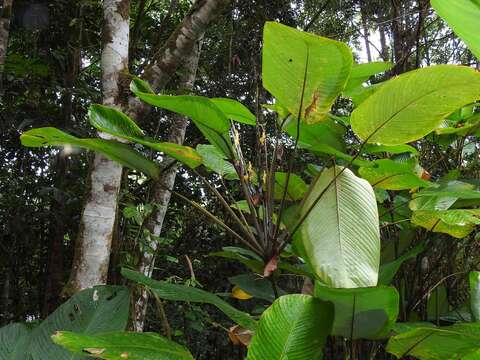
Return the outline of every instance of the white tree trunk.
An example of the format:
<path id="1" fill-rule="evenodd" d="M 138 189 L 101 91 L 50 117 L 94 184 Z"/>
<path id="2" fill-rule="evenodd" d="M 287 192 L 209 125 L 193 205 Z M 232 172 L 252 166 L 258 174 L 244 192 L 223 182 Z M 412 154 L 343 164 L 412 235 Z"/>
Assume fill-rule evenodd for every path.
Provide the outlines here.
<path id="1" fill-rule="evenodd" d="M 72 270 L 66 292 L 75 292 L 99 284 L 105 284 L 107 280 L 109 260 L 117 210 L 118 196 L 121 184 L 122 168 L 119 164 L 110 160 L 99 154 L 95 154 L 88 177 L 85 205 L 82 215 L 76 246 Z M 101 62 L 102 72 L 103 104 L 122 110 L 122 92 L 121 79 L 123 72 L 128 72 L 129 24 L 129 0 L 103 0 L 103 7 L 104 25 L 102 31 L 103 46 Z M 106 134 L 99 133 L 100 137 L 109 138 Z"/>
<path id="2" fill-rule="evenodd" d="M 147 226 L 148 230 L 156 237 L 160 236 L 171 196 L 171 192 L 165 189 L 173 189 L 178 166 L 174 165 L 165 170 L 158 181 L 154 184 L 152 201 L 156 204 L 159 205 L 153 213 Z M 184 72 L 181 77 L 178 89 L 178 93 L 186 93 L 191 92 L 195 81 L 201 45 L 201 40 L 192 50 L 191 54 L 183 66 Z M 144 290 L 140 290 L 135 301 L 134 309 L 133 330 L 139 332 L 143 331 L 148 301 L 148 293 Z M 168 141 L 179 144 L 183 143 L 188 122 L 188 118 L 177 114 L 172 117 L 172 123 L 169 132 Z M 141 254 L 139 265 L 139 271 L 145 274 L 146 276 L 151 277 L 155 262 L 155 258 L 154 253 L 159 245 L 151 239 L 149 243 L 153 250 L 153 252 L 145 252 Z"/>
<path id="3" fill-rule="evenodd" d="M 2 96 L 4 91 L 3 88 L 3 70 L 5 62 L 8 44 L 10 24 L 11 20 L 12 10 L 12 0 L 3 0 L 2 10 L 0 16 L 0 96 Z"/>

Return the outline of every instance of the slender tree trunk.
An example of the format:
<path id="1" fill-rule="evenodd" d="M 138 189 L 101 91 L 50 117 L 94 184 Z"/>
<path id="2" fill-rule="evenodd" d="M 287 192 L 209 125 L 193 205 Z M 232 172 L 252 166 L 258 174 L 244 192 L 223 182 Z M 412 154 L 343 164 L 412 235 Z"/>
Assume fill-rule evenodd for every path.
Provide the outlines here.
<path id="1" fill-rule="evenodd" d="M 148 221 L 147 228 L 153 236 L 157 237 L 161 235 L 163 224 L 171 197 L 171 192 L 165 189 L 173 189 L 178 166 L 173 165 L 163 172 L 160 178 L 153 186 L 153 191 L 152 202 L 159 205 Z M 178 93 L 187 93 L 192 90 L 195 81 L 201 45 L 201 40 L 193 49 L 190 56 L 186 61 L 183 68 L 184 72 L 181 77 L 178 89 Z M 143 331 L 148 300 L 148 295 L 144 290 L 140 290 L 138 295 L 135 300 L 134 309 L 133 329 L 136 331 Z M 172 122 L 167 141 L 179 144 L 183 143 L 188 122 L 188 118 L 177 114 L 172 116 Z M 140 257 L 139 270 L 147 276 L 151 277 L 155 262 L 155 255 L 158 245 L 152 238 L 149 242 L 152 248 L 153 252 L 143 252 Z"/>
<path id="2" fill-rule="evenodd" d="M 0 16 L 0 96 L 3 96 L 4 91 L 3 86 L 3 70 L 5 62 L 8 44 L 10 26 L 12 11 L 12 4 L 13 0 L 3 0 L 3 4 L 2 9 Z"/>
<path id="3" fill-rule="evenodd" d="M 56 155 L 55 178 L 55 188 L 59 190 L 58 195 L 53 198 L 51 202 L 51 218 L 47 251 L 47 262 L 45 274 L 45 285 L 43 291 L 44 296 L 42 306 L 41 317 L 44 318 L 59 306 L 62 301 L 61 296 L 62 289 L 65 284 L 64 271 L 64 241 L 65 235 L 68 231 L 66 220 L 69 215 L 66 208 L 66 198 L 65 193 L 68 186 L 66 179 L 68 173 L 69 163 L 69 159 L 61 152 Z M 66 59 L 66 70 L 64 76 L 64 93 L 62 99 L 62 117 L 58 123 L 58 127 L 67 129 L 72 126 L 73 107 L 74 101 L 73 97 L 74 83 L 80 68 L 81 54 L 80 50 L 82 33 L 83 5 L 79 4 L 78 9 L 77 7 L 69 17 L 81 19 L 76 27 L 70 27 L 70 32 L 67 37 L 68 51 Z"/>
<path id="4" fill-rule="evenodd" d="M 116 219 L 118 197 L 122 175 L 122 166 L 110 160 L 99 154 L 95 154 L 88 178 L 85 206 L 83 211 L 76 244 L 72 270 L 66 292 L 71 293 L 99 284 L 105 284 L 107 280 L 109 260 L 113 233 Z M 129 24 L 129 0 L 103 0 L 104 23 L 102 33 L 103 47 L 101 63 L 102 71 L 103 104 L 122 110 L 122 74 L 128 70 Z M 100 137 L 109 138 L 106 134 L 99 133 Z"/>
<path id="5" fill-rule="evenodd" d="M 363 34 L 365 45 L 366 50 L 367 54 L 367 58 L 368 62 L 372 61 L 371 49 L 370 47 L 369 32 L 367 20 L 367 15 L 365 6 L 364 1 L 360 1 L 360 6 L 361 18 Z"/>

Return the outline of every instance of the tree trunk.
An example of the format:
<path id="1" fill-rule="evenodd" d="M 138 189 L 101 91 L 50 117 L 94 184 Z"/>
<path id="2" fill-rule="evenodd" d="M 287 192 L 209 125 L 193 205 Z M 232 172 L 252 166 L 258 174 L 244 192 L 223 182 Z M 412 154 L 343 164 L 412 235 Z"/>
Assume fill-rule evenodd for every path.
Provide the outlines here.
<path id="1" fill-rule="evenodd" d="M 155 53 L 152 63 L 146 68 L 142 78 L 150 83 L 153 90 L 158 92 L 162 90 L 176 71 L 190 55 L 194 47 L 203 36 L 209 24 L 231 0 L 197 0 L 188 13 L 170 36 L 162 48 Z M 138 121 L 148 112 L 150 107 L 135 97 L 130 97 L 129 102 L 128 115 L 133 119 Z"/>
<path id="2" fill-rule="evenodd" d="M 3 0 L 2 11 L 0 15 L 0 96 L 3 96 L 4 91 L 3 86 L 3 70 L 5 62 L 7 50 L 9 34 L 10 24 L 12 12 L 12 4 L 13 0 Z"/>
<path id="3" fill-rule="evenodd" d="M 69 294 L 92 286 L 106 283 L 113 232 L 116 218 L 118 197 L 122 175 L 122 166 L 110 160 L 99 154 L 95 154 L 88 178 L 85 204 L 82 216 L 76 244 L 72 270 L 69 282 L 65 290 Z M 122 100 L 122 74 L 128 70 L 129 24 L 129 0 L 103 0 L 104 25 L 102 31 L 103 48 L 101 61 L 102 73 L 103 104 L 122 110 L 124 108 Z M 108 138 L 106 134 L 100 133 L 99 137 Z"/>
<path id="4" fill-rule="evenodd" d="M 360 1 L 360 6 L 361 18 L 363 34 L 367 57 L 368 62 L 372 61 L 371 49 L 370 47 L 369 32 L 367 20 L 367 12 L 365 6 L 364 1 Z"/>
<path id="5" fill-rule="evenodd" d="M 56 309 L 62 302 L 61 293 L 65 284 L 64 271 L 64 239 L 68 229 L 66 221 L 69 216 L 66 205 L 67 199 L 65 195 L 68 184 L 66 180 L 70 162 L 63 152 L 59 152 L 56 156 L 55 177 L 54 187 L 58 190 L 58 195 L 53 197 L 50 205 L 51 217 L 48 240 L 47 255 L 47 262 L 45 274 L 45 283 L 43 291 L 43 299 L 41 317 L 44 318 Z M 74 10 L 70 17 L 81 19 L 75 28 L 70 27 L 65 31 L 70 31 L 67 36 L 68 49 L 66 60 L 66 70 L 64 76 L 64 93 L 62 99 L 62 116 L 57 126 L 63 129 L 69 129 L 72 125 L 72 121 L 74 100 L 73 96 L 74 84 L 80 69 L 81 55 L 80 49 L 82 33 L 83 5 L 79 4 L 78 8 Z"/>
<path id="6" fill-rule="evenodd" d="M 173 189 L 177 170 L 177 166 L 173 165 L 164 171 L 158 181 L 153 184 L 153 191 L 152 202 L 159 205 L 150 218 L 146 227 L 154 237 L 160 237 L 171 194 L 166 188 Z M 195 81 L 201 45 L 201 40 L 192 50 L 190 56 L 185 62 L 184 67 L 184 73 L 182 74 L 178 88 L 178 93 L 187 93 L 192 90 Z M 139 290 L 134 306 L 132 326 L 135 331 L 143 331 L 148 300 L 148 294 L 143 290 Z M 184 140 L 186 130 L 188 123 L 188 118 L 177 114 L 172 116 L 172 123 L 169 132 L 168 141 L 173 143 L 182 144 Z M 147 276 L 151 277 L 155 262 L 155 255 L 158 245 L 152 238 L 149 243 L 152 248 L 153 252 L 143 252 L 140 257 L 139 270 Z"/>

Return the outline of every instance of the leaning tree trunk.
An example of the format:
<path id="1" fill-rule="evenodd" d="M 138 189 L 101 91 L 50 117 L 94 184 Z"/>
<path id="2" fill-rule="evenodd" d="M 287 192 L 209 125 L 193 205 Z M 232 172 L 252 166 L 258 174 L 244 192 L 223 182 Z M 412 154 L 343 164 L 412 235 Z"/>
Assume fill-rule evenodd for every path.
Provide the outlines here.
<path id="1" fill-rule="evenodd" d="M 3 88 L 3 70 L 5 62 L 7 50 L 9 34 L 10 25 L 12 10 L 12 4 L 13 0 L 3 0 L 3 4 L 2 9 L 0 16 L 0 96 L 3 96 L 4 89 Z"/>
<path id="2" fill-rule="evenodd" d="M 71 293 L 99 284 L 105 284 L 107 279 L 109 261 L 113 232 L 116 218 L 118 198 L 122 175 L 122 166 L 98 154 L 95 154 L 89 171 L 86 198 L 75 248 L 75 253 L 69 283 L 66 288 L 66 292 Z M 103 7 L 104 24 L 102 31 L 103 48 L 101 61 L 102 73 L 103 104 L 122 110 L 122 91 L 121 78 L 124 72 L 128 71 L 129 21 L 129 0 L 103 0 Z M 99 136 L 107 138 L 106 134 L 100 133 Z"/>
<path id="3" fill-rule="evenodd" d="M 155 54 L 152 60 L 142 76 L 143 79 L 150 83 L 152 89 L 158 92 L 164 89 L 164 88 L 180 66 L 189 58 L 194 48 L 198 42 L 203 36 L 209 24 L 217 17 L 219 13 L 231 0 L 198 0 L 192 6 L 190 10 L 164 44 Z M 144 117 L 150 108 L 150 107 L 135 97 L 129 97 L 129 104 L 128 115 L 133 119 L 138 121 Z"/>
<path id="4" fill-rule="evenodd" d="M 148 252 L 146 251 L 140 254 L 139 270 L 147 276 L 151 277 L 155 262 L 155 255 L 158 245 L 153 239 L 159 237 L 161 233 L 165 217 L 170 200 L 171 192 L 165 189 L 173 189 L 178 166 L 174 165 L 167 168 L 163 171 L 161 177 L 153 185 L 153 191 L 152 202 L 158 205 L 149 220 L 146 227 L 153 236 L 149 243 L 153 251 Z M 201 40 L 195 47 L 183 66 L 184 70 L 182 74 L 178 88 L 178 93 L 187 93 L 192 90 L 195 81 L 201 44 Z M 135 331 L 143 332 L 148 300 L 148 293 L 143 289 L 139 290 L 135 300 L 133 313 L 132 326 Z M 177 114 L 172 116 L 172 122 L 168 137 L 168 141 L 173 143 L 182 144 L 184 140 L 186 130 L 188 123 L 188 118 Z"/>

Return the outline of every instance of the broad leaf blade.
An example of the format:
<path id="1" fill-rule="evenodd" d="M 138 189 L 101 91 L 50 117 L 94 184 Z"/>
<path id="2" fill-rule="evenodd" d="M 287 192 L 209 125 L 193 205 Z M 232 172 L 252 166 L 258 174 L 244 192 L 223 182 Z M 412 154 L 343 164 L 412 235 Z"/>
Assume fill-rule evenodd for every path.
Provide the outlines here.
<path id="1" fill-rule="evenodd" d="M 0 359 L 16 359 L 43 360 L 48 359 L 63 360 L 84 359 L 84 356 L 76 356 L 52 342 L 51 335 L 60 329 L 90 335 L 110 331 L 123 330 L 127 324 L 130 296 L 130 292 L 126 287 L 118 286 L 97 286 L 82 291 L 76 294 L 58 308 L 39 325 L 29 332 L 19 325 L 0 329 L 0 345 L 4 342 L 10 343 L 9 338 L 14 330 L 19 337 L 13 352 L 8 353 L 9 357 L 3 357 L 0 353 Z M 3 338 L 7 333 L 7 339 Z"/>
<path id="2" fill-rule="evenodd" d="M 315 297 L 325 301 L 331 301 L 335 307 L 335 313 L 332 334 L 338 336 L 342 336 L 351 339 L 378 339 L 388 337 L 389 331 L 394 325 L 398 315 L 399 307 L 399 295 L 395 288 L 382 286 L 380 287 L 349 289 L 335 289 L 323 287 L 315 284 Z"/>
<path id="3" fill-rule="evenodd" d="M 286 359 L 293 360 L 315 360 L 322 359 L 322 348 L 331 329 L 333 318 L 333 306 L 329 303 L 319 300 L 307 295 L 294 294 L 280 297 L 262 315 L 258 329 L 249 347 L 247 360 L 282 360 Z"/>
<path id="4" fill-rule="evenodd" d="M 478 23 L 480 16 L 480 3 L 476 0 L 457 0 L 453 1 L 449 0 L 432 0 L 431 5 L 442 18 L 445 19 L 448 24 L 454 31 L 468 46 L 474 55 L 480 60 L 480 33 L 478 29 L 479 25 Z"/>
<path id="5" fill-rule="evenodd" d="M 136 169 L 153 178 L 158 178 L 159 174 L 159 167 L 153 162 L 131 148 L 126 144 L 111 140 L 99 139 L 80 139 L 54 128 L 49 127 L 33 129 L 25 132 L 21 135 L 21 141 L 24 146 L 31 147 L 54 146 L 64 146 L 68 145 L 94 151 L 103 154 L 108 158 L 132 169 Z"/>
<path id="6" fill-rule="evenodd" d="M 456 209 L 452 210 L 442 210 L 438 211 L 432 210 L 424 210 L 414 211 L 411 220 L 413 224 L 420 226 L 432 232 L 445 233 L 457 238 L 461 238 L 465 237 L 473 231 L 477 225 L 480 225 L 480 209 Z"/>
<path id="7" fill-rule="evenodd" d="M 115 332 L 101 334 L 93 336 L 79 334 L 72 332 L 62 331 L 54 334 L 52 338 L 55 343 L 64 347 L 70 351 L 76 353 L 90 356 L 91 357 L 109 360 L 192 360 L 194 359 L 190 352 L 184 347 L 172 341 L 153 333 Z"/>
<path id="8" fill-rule="evenodd" d="M 334 167 L 324 171 L 314 184 L 305 200 L 300 212 L 303 217 L 311 206 L 312 210 L 300 228 L 300 234 L 306 253 L 308 261 L 318 277 L 323 283 L 333 287 L 346 288 L 376 286 L 378 278 L 380 243 L 379 226 L 377 206 L 374 191 L 368 182 L 355 176 L 350 170 L 339 167 Z M 320 200 L 315 204 L 316 199 L 320 196 Z"/>
<path id="9" fill-rule="evenodd" d="M 389 159 L 381 159 L 373 162 L 374 166 L 366 168 L 362 166 L 359 170 L 360 175 L 369 182 L 372 186 L 387 190 L 403 190 L 423 187 L 427 187 L 431 185 L 429 182 L 422 179 L 416 174 L 414 164 L 404 163 L 397 162 Z"/>
<path id="10" fill-rule="evenodd" d="M 144 136 L 143 132 L 129 117 L 118 110 L 101 105 L 92 105 L 89 112 L 90 122 L 94 127 L 103 132 L 134 142 L 147 146 L 157 151 L 161 151 L 192 168 L 198 167 L 202 162 L 201 156 L 192 148 L 174 143 L 162 142 Z"/>
<path id="11" fill-rule="evenodd" d="M 257 324 L 255 320 L 251 318 L 249 314 L 243 312 L 236 309 L 214 294 L 208 292 L 200 289 L 177 284 L 168 283 L 163 281 L 157 281 L 149 278 L 138 272 L 126 269 L 122 269 L 122 275 L 131 280 L 139 283 L 147 287 L 152 291 L 156 293 L 160 298 L 175 301 L 182 301 L 204 303 L 210 304 L 215 306 L 238 324 L 250 330 L 255 330 Z"/>
<path id="12" fill-rule="evenodd" d="M 227 98 L 211 98 L 210 101 L 214 103 L 225 115 L 228 118 L 234 121 L 246 124 L 256 126 L 256 118 L 245 105 L 235 100 Z"/>
<path id="13" fill-rule="evenodd" d="M 387 347 L 387 351 L 400 358 L 408 355 L 413 356 L 421 360 L 440 360 L 463 359 L 478 352 L 480 340 L 480 323 L 461 323 L 452 326 L 439 328 L 433 327 L 417 327 L 393 337 L 389 341 Z M 452 357 L 454 353 L 456 357 Z"/>
<path id="14" fill-rule="evenodd" d="M 142 87 L 136 85 L 137 80 L 134 80 L 130 87 L 133 93 L 143 101 L 151 105 L 172 111 L 181 114 L 190 118 L 209 141 L 211 144 L 217 146 L 228 158 L 230 154 L 231 143 L 228 132 L 230 128 L 230 122 L 227 117 L 215 104 L 211 99 L 200 96 L 180 95 L 176 96 L 168 95 L 157 95 L 150 93 L 139 91 Z"/>
<path id="15" fill-rule="evenodd" d="M 370 143 L 378 143 L 386 145 L 398 145 L 419 139 L 437 128 L 448 115 L 459 108 L 480 98 L 480 74 L 473 69 L 468 67 L 452 65 L 439 65 L 408 72 L 386 82 L 371 96 L 352 112 L 351 122 L 353 130 L 361 139 Z"/>
<path id="16" fill-rule="evenodd" d="M 31 330 L 27 328 L 28 327 L 21 323 L 13 323 L 0 328 L 0 360 L 25 360 L 25 349 L 28 345 L 30 340 L 30 336 Z"/>
<path id="17" fill-rule="evenodd" d="M 351 50 L 345 44 L 304 32 L 273 22 L 266 22 L 264 29 L 263 38 L 264 42 L 263 51 L 263 63 L 262 67 L 264 87 L 296 118 L 299 113 L 300 118 L 308 123 L 314 123 L 324 120 L 334 101 L 343 89 L 348 79 L 353 61 Z"/>

